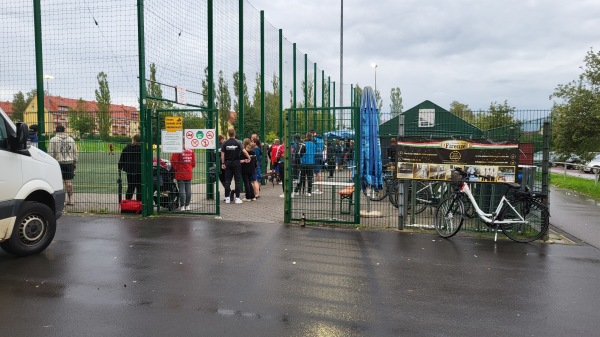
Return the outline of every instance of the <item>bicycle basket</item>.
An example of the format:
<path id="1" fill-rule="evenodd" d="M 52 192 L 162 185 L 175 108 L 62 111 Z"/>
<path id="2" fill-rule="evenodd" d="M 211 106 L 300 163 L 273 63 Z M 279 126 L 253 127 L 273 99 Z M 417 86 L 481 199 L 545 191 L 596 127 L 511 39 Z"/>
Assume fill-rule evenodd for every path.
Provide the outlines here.
<path id="1" fill-rule="evenodd" d="M 460 189 L 464 180 L 460 172 L 456 171 L 452 171 L 451 176 L 451 182 L 452 186 L 456 189 Z"/>

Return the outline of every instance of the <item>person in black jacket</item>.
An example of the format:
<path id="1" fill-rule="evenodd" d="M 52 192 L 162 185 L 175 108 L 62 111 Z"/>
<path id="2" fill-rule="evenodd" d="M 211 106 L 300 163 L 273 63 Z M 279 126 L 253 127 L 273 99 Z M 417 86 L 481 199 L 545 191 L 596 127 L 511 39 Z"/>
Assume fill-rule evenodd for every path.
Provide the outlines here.
<path id="1" fill-rule="evenodd" d="M 126 145 L 121 154 L 118 164 L 118 169 L 126 172 L 127 180 L 127 188 L 125 197 L 127 200 L 131 200 L 134 192 L 136 195 L 136 200 L 141 201 L 142 197 L 141 192 L 141 147 L 140 143 L 141 137 L 139 134 L 135 134 L 132 139 L 132 143 Z"/>
<path id="2" fill-rule="evenodd" d="M 243 202 L 240 198 L 240 191 L 239 182 L 242 178 L 241 162 L 249 163 L 251 158 L 247 151 L 244 148 L 242 143 L 235 138 L 235 130 L 231 127 L 228 131 L 229 139 L 224 142 L 221 147 L 221 157 L 222 169 L 225 170 L 225 203 L 228 204 L 231 202 L 231 180 L 234 179 L 235 189 L 234 191 L 235 195 L 235 203 L 240 204 Z"/>
<path id="3" fill-rule="evenodd" d="M 245 138 L 243 142 L 243 146 L 246 151 L 250 156 L 250 161 L 244 161 L 244 155 L 241 155 L 240 159 L 241 161 L 242 179 L 244 184 L 245 194 L 245 199 L 242 201 L 255 201 L 254 187 L 252 183 L 256 166 L 256 157 L 253 143 L 249 138 Z"/>

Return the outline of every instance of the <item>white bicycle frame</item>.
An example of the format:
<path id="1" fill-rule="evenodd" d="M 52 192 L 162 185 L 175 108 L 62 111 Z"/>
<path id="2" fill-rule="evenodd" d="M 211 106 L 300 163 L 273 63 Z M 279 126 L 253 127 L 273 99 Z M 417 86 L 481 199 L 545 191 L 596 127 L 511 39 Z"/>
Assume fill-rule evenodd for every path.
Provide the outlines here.
<path id="1" fill-rule="evenodd" d="M 521 214 L 517 211 L 504 194 L 503 194 L 501 199 L 496 209 L 493 213 L 486 213 L 480 209 L 474 197 L 471 192 L 470 188 L 466 182 L 462 182 L 462 185 L 459 192 L 466 194 L 473 206 L 480 219 L 487 223 L 492 225 L 507 224 L 526 224 L 528 223 Z M 519 218 L 518 220 L 513 219 L 507 220 L 496 220 L 505 203 L 507 204 Z M 496 226 L 495 241 L 497 240 L 497 232 L 498 226 Z"/>

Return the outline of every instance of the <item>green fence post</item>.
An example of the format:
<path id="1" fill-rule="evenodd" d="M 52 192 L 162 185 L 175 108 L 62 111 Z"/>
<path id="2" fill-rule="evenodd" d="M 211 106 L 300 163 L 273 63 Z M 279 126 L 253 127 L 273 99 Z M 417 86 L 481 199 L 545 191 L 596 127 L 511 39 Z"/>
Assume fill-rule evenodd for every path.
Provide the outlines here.
<path id="1" fill-rule="evenodd" d="M 42 33 L 41 18 L 41 9 L 40 0 L 34 0 L 33 4 L 34 6 L 34 19 L 35 39 L 36 79 L 37 101 L 38 113 L 37 111 L 38 137 L 38 147 L 43 151 L 47 151 L 45 139 L 46 139 L 45 111 L 44 100 L 45 99 L 43 67 Z"/>
<path id="2" fill-rule="evenodd" d="M 325 109 L 325 92 L 324 87 L 325 89 L 325 83 L 324 70 L 322 70 L 321 73 L 321 107 Z M 319 133 L 321 134 L 324 132 L 325 128 L 326 118 L 325 111 L 327 111 L 327 115 L 329 112 L 329 110 L 323 110 L 322 108 L 320 116 L 320 126 Z"/>
<path id="3" fill-rule="evenodd" d="M 291 173 L 292 175 L 291 150 L 291 140 L 284 143 L 286 155 L 284 159 L 285 163 L 284 168 L 285 172 L 284 179 L 283 183 L 285 187 L 284 200 L 284 223 L 291 223 L 291 195 L 293 191 L 292 188 L 292 180 Z M 287 139 L 291 139 L 291 133 L 289 127 L 289 119 L 290 111 L 288 110 L 285 120 L 286 121 L 284 130 L 286 135 Z"/>
<path id="4" fill-rule="evenodd" d="M 151 115 L 146 108 L 145 62 L 144 22 L 144 0 L 137 0 L 137 6 L 138 28 L 138 49 L 140 104 L 140 121 L 142 144 L 141 152 L 142 168 L 141 176 L 142 182 L 142 216 L 147 216 L 153 214 L 152 199 L 152 140 L 151 129 L 152 125 Z M 157 132 L 161 131 L 157 129 Z"/>
<path id="5" fill-rule="evenodd" d="M 297 109 L 297 97 L 296 93 L 297 89 L 297 76 L 296 72 L 297 64 L 296 66 L 297 60 L 297 56 L 296 43 L 293 43 L 293 109 Z M 296 118 L 297 114 L 295 112 L 292 116 L 291 124 L 296 126 Z M 287 120 L 289 117 L 289 113 L 286 117 Z"/>
<path id="6" fill-rule="evenodd" d="M 359 225 L 360 221 L 360 197 L 361 191 L 360 180 L 361 170 L 360 155 L 361 147 L 360 140 L 361 132 L 360 113 L 359 108 L 353 105 L 351 110 L 353 111 L 353 121 L 355 126 L 356 127 L 352 129 L 355 131 L 354 136 L 354 163 L 355 169 L 353 179 L 354 184 L 355 188 L 354 199 L 355 204 L 354 215 L 354 222 Z"/>
<path id="7" fill-rule="evenodd" d="M 337 128 L 338 130 L 336 121 L 337 119 L 337 110 L 335 109 L 336 105 L 336 83 L 337 82 L 333 81 L 333 100 L 331 101 L 333 105 L 331 106 L 334 108 L 333 113 L 333 121 L 332 123 L 334 127 L 337 131 Z"/>
<path id="8" fill-rule="evenodd" d="M 305 134 L 308 130 L 308 112 L 307 108 L 309 107 L 308 94 L 308 72 L 307 68 L 308 64 L 308 59 L 307 54 L 304 54 L 304 103 L 304 107 L 305 109 L 303 114 L 304 124 L 304 128 L 305 128 L 304 132 Z"/>
<path id="9" fill-rule="evenodd" d="M 327 97 L 327 107 L 330 108 L 331 108 L 331 79 L 329 75 L 328 77 L 328 81 L 327 88 L 328 86 Z M 328 109 L 327 114 L 327 131 L 331 131 L 332 121 L 332 112 L 335 110 Z"/>
<path id="10" fill-rule="evenodd" d="M 265 41 L 264 18 L 264 11 L 261 10 L 260 13 L 260 26 L 261 56 L 261 61 L 260 74 L 261 78 L 260 89 L 260 102 L 261 106 L 260 117 L 260 139 L 265 140 Z"/>
<path id="11" fill-rule="evenodd" d="M 317 129 L 317 109 L 316 111 L 317 105 L 317 64 L 313 63 L 314 67 L 312 68 L 314 68 L 313 73 L 314 71 L 313 80 L 314 84 L 313 85 L 313 93 L 314 91 L 313 98 L 313 103 L 314 101 L 313 107 L 316 108 L 312 111 L 313 113 L 313 124 L 312 129 L 316 131 Z"/>
<path id="12" fill-rule="evenodd" d="M 278 137 L 281 138 L 283 137 L 283 38 L 282 29 L 279 29 L 279 122 Z M 294 64 L 294 72 L 295 70 L 295 62 Z M 294 52 L 295 54 L 295 47 Z"/>
<path id="13" fill-rule="evenodd" d="M 211 129 L 214 128 L 216 129 L 214 107 L 215 109 L 214 94 L 214 57 L 213 50 L 214 46 L 213 35 L 213 0 L 207 0 L 207 37 L 208 41 L 207 45 L 208 59 L 207 61 L 208 73 L 207 79 L 208 83 L 208 113 L 207 128 Z M 212 151 L 212 159 L 214 159 L 214 163 L 211 163 L 212 160 L 206 160 L 206 175 L 205 180 L 207 183 L 207 200 L 216 200 L 216 214 L 219 215 L 219 208 L 218 187 L 217 190 L 217 198 L 215 199 L 215 189 L 214 187 L 219 185 L 213 183 L 210 178 L 210 168 L 213 164 L 215 168 L 215 180 L 218 180 L 220 168 L 217 148 L 215 150 L 206 150 L 207 155 L 211 151 Z M 218 135 L 218 129 L 216 133 Z"/>
<path id="14" fill-rule="evenodd" d="M 239 130 L 236 131 L 236 134 L 243 140 L 245 136 L 244 129 L 244 82 L 243 53 L 243 40 L 244 33 L 243 27 L 244 5 L 243 7 L 244 0 L 239 0 L 239 81 L 238 79 L 239 94 L 238 98 L 239 114 L 238 118 L 239 124 Z"/>
<path id="15" fill-rule="evenodd" d="M 354 105 L 354 88 L 353 84 L 351 84 L 350 99 L 350 106 L 353 107 Z M 350 109 L 350 128 L 353 129 L 354 129 L 354 110 L 352 109 Z"/>

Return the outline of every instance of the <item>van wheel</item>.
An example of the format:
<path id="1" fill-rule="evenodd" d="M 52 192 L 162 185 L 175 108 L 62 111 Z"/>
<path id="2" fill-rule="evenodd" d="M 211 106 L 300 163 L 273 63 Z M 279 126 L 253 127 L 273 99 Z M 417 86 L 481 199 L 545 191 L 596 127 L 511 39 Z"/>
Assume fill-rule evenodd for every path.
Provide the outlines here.
<path id="1" fill-rule="evenodd" d="M 8 253 L 19 256 L 25 256 L 39 253 L 49 246 L 54 237 L 56 230 L 56 220 L 54 215 L 50 208 L 44 204 L 30 201 L 25 201 L 17 216 L 10 240 L 0 243 L 0 247 Z"/>

